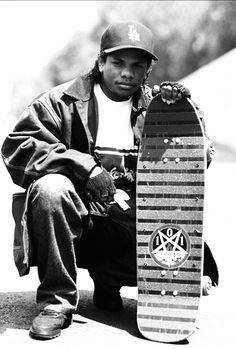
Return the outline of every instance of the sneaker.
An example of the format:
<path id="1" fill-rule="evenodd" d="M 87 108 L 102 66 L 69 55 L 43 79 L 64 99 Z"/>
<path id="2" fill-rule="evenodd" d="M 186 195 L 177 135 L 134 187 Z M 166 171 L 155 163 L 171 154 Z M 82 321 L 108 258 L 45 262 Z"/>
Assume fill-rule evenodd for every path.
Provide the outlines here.
<path id="1" fill-rule="evenodd" d="M 99 292 L 95 289 L 93 297 L 93 301 L 95 306 L 99 309 L 109 311 L 115 312 L 118 311 L 122 311 L 123 309 L 123 302 L 119 292 L 118 294 L 110 295 L 109 296 Z"/>
<path id="2" fill-rule="evenodd" d="M 61 334 L 61 330 L 67 327 L 71 324 L 72 320 L 72 314 L 67 314 L 67 315 L 56 311 L 47 309 L 48 310 L 44 310 L 34 319 L 29 333 L 32 338 L 37 339 L 51 339 L 57 337 Z"/>
<path id="3" fill-rule="evenodd" d="M 212 281 L 210 277 L 205 275 L 202 278 L 202 294 L 203 296 L 207 296 L 210 295 L 212 288 Z"/>

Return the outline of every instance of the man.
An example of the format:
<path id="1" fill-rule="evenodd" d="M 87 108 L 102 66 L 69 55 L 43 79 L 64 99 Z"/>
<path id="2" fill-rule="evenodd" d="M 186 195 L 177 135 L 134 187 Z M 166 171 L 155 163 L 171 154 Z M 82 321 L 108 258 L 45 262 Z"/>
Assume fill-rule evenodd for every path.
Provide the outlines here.
<path id="1" fill-rule="evenodd" d="M 94 303 L 97 308 L 113 311 L 122 310 L 123 305 L 119 290 L 123 285 L 136 286 L 135 193 L 135 175 L 138 147 L 141 136 L 145 111 L 152 97 L 151 90 L 145 84 L 153 62 L 158 60 L 153 50 L 153 39 L 151 30 L 139 23 L 129 21 L 113 23 L 107 28 L 102 37 L 100 54 L 91 72 L 73 81 L 56 87 L 39 96 L 26 108 L 13 131 L 6 139 L 2 147 L 3 159 L 15 183 L 27 189 L 24 198 L 23 212 L 19 215 L 19 196 L 15 196 L 13 206 L 16 223 L 15 240 L 15 260 L 21 276 L 28 273 L 30 265 L 37 265 L 40 283 L 37 292 L 37 301 L 43 311 L 34 319 L 30 332 L 31 337 L 39 339 L 49 339 L 60 335 L 62 329 L 69 325 L 78 304 L 78 294 L 76 286 L 76 274 L 77 266 L 87 268 L 94 282 Z M 163 83 L 159 92 L 163 100 L 170 103 L 189 95 L 189 91 L 179 84 Z"/>

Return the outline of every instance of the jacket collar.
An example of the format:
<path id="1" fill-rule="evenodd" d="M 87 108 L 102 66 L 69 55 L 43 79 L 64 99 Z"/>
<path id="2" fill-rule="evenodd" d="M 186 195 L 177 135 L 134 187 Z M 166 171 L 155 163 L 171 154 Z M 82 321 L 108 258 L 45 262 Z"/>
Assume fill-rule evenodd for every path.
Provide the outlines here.
<path id="1" fill-rule="evenodd" d="M 91 91 L 93 87 L 94 83 L 91 78 L 84 76 L 80 76 L 74 80 L 68 85 L 67 86 L 64 91 L 65 94 L 76 99 L 84 102 L 89 100 L 91 97 Z"/>
<path id="2" fill-rule="evenodd" d="M 136 93 L 133 98 L 132 114 L 131 119 L 135 119 L 139 115 L 146 111 L 151 99 L 152 99 L 151 95 L 151 91 L 149 87 L 147 86 L 142 86 Z"/>
<path id="3" fill-rule="evenodd" d="M 91 92 L 93 89 L 94 83 L 94 79 L 85 75 L 84 76 L 80 76 L 74 80 L 65 88 L 64 93 L 76 99 L 84 102 L 90 100 L 91 98 Z M 150 90 L 148 87 L 143 87 L 135 93 L 133 100 L 133 106 L 134 116 L 138 111 L 138 114 L 143 111 L 146 110 L 150 100 L 149 96 Z"/>

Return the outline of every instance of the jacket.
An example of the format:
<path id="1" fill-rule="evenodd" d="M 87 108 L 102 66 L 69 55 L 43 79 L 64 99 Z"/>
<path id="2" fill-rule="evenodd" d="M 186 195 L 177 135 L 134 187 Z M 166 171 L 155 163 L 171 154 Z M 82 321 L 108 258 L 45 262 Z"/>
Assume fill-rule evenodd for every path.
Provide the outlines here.
<path id="1" fill-rule="evenodd" d="M 14 257 L 20 276 L 28 274 L 30 265 L 34 265 L 32 245 L 29 232 L 30 228 L 27 221 L 28 203 L 28 198 L 32 182 L 49 173 L 60 173 L 72 178 L 81 189 L 84 182 L 93 168 L 98 164 L 98 160 L 93 155 L 98 125 L 97 101 L 93 91 L 94 82 L 92 78 L 87 76 L 81 76 L 74 80 L 55 87 L 39 96 L 30 103 L 24 111 L 12 132 L 6 137 L 1 150 L 3 160 L 11 176 L 14 183 L 26 189 L 25 193 L 17 193 L 13 195 L 12 211 L 15 222 L 14 245 Z M 142 90 L 138 91 L 133 100 L 133 106 L 131 116 L 131 123 L 137 144 L 141 137 L 145 111 L 151 98 L 150 90 L 146 85 Z"/>

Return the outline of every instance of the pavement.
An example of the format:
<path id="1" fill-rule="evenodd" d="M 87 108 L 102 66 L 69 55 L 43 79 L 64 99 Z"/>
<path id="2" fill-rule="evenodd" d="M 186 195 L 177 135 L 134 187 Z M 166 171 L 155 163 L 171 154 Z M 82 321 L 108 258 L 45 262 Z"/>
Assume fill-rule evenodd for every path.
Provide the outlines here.
<path id="1" fill-rule="evenodd" d="M 141 336 L 138 330 L 136 320 L 137 288 L 123 287 L 121 291 L 124 302 L 124 312 L 112 313 L 97 310 L 92 303 L 93 284 L 86 270 L 78 269 L 78 288 L 80 292 L 80 299 L 78 311 L 71 326 L 63 331 L 61 337 L 48 341 L 39 341 L 31 339 L 27 333 L 33 319 L 38 312 L 35 300 L 35 294 L 38 284 L 37 272 L 36 268 L 32 268 L 29 275 L 20 278 L 14 265 L 12 253 L 13 229 L 14 225 L 11 215 L 11 194 L 18 189 L 11 182 L 11 180 L 1 161 L 0 165 L 1 185 L 1 195 L 0 204 L 2 227 L 0 237 L 0 273 L 1 277 L 0 290 L 0 348 L 16 347 L 33 348 L 41 347 L 58 349 L 73 345 L 82 348 L 119 348 L 132 346 L 138 348 L 163 348 L 167 349 L 176 347 L 193 349 L 197 348 L 218 349 L 226 348 L 231 349 L 236 348 L 236 340 L 234 335 L 235 319 L 235 301 L 234 292 L 236 284 L 234 274 L 236 237 L 234 225 L 236 189 L 235 181 L 236 175 L 236 155 L 220 148 L 214 161 L 207 173 L 206 201 L 205 212 L 205 232 L 218 264 L 220 273 L 220 283 L 218 288 L 214 289 L 211 295 L 207 297 L 202 297 L 197 326 L 195 333 L 184 342 L 177 344 L 166 344 L 149 341 Z"/>

